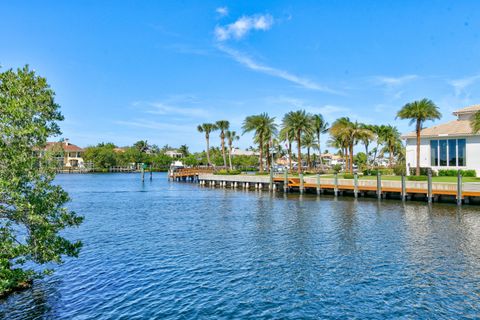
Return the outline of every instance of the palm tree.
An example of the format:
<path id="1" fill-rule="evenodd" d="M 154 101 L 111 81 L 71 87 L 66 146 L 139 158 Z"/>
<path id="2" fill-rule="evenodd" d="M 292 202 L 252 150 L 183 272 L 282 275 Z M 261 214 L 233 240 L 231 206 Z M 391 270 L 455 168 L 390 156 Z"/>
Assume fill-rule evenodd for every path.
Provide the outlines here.
<path id="1" fill-rule="evenodd" d="M 421 139 L 420 135 L 422 128 L 423 123 L 428 120 L 433 120 L 441 118 L 441 114 L 434 102 L 431 100 L 424 98 L 424 99 L 405 104 L 402 108 L 397 114 L 397 118 L 404 119 L 410 119 L 410 125 L 416 124 L 417 147 L 416 154 L 416 175 L 419 176 L 420 174 L 420 147 Z"/>
<path id="2" fill-rule="evenodd" d="M 369 146 L 372 141 L 376 138 L 374 131 L 374 125 L 369 125 L 365 124 L 361 126 L 365 129 L 364 133 L 360 138 L 365 147 L 365 153 L 367 157 L 367 167 L 368 169 L 369 161 Z"/>
<path id="3" fill-rule="evenodd" d="M 325 121 L 324 117 L 320 114 L 316 114 L 312 116 L 314 127 L 315 132 L 316 134 L 318 147 L 319 155 L 320 167 L 322 171 L 323 169 L 323 165 L 321 147 L 321 134 L 326 133 L 328 130 L 328 122 Z"/>
<path id="4" fill-rule="evenodd" d="M 209 123 L 204 123 L 202 124 L 197 126 L 197 130 L 201 133 L 205 133 L 206 145 L 207 162 L 209 166 L 211 165 L 210 156 L 210 150 L 209 143 L 210 133 L 216 130 L 217 130 L 217 128 L 215 124 Z"/>
<path id="5" fill-rule="evenodd" d="M 478 133 L 480 130 L 480 111 L 477 111 L 472 117 L 470 123 L 473 133 Z"/>
<path id="6" fill-rule="evenodd" d="M 386 150 L 389 154 L 389 167 L 392 168 L 393 164 L 394 152 L 398 145 L 401 144 L 400 134 L 396 127 L 389 125 L 387 125 L 384 130 L 384 132 L 381 138 L 382 143 L 385 147 L 385 152 Z"/>
<path id="7" fill-rule="evenodd" d="M 303 138 L 302 139 L 302 143 L 305 148 L 307 148 L 307 167 L 310 171 L 311 167 L 311 161 L 310 152 L 311 148 L 317 147 L 317 143 L 316 143 L 314 135 L 310 134 L 304 134 Z"/>
<path id="8" fill-rule="evenodd" d="M 302 173 L 302 157 L 301 153 L 302 143 L 302 134 L 308 134 L 313 135 L 314 131 L 312 124 L 312 120 L 311 115 L 307 114 L 305 110 L 300 110 L 296 111 L 292 111 L 286 114 L 283 119 L 283 127 L 292 130 L 295 134 L 295 139 L 297 144 L 298 160 L 298 174 Z"/>
<path id="9" fill-rule="evenodd" d="M 329 130 L 332 137 L 332 141 L 335 143 L 330 145 L 332 146 L 337 145 L 339 149 L 341 149 L 344 156 L 345 164 L 345 170 L 350 167 L 350 158 L 348 152 L 351 138 L 350 129 L 351 120 L 347 117 L 343 117 L 336 120 L 332 125 Z"/>
<path id="10" fill-rule="evenodd" d="M 233 141 L 238 140 L 239 140 L 239 136 L 237 135 L 235 131 L 226 131 L 225 133 L 225 137 L 226 137 L 228 142 L 228 146 L 229 162 L 230 170 L 233 170 L 232 162 L 232 158 L 231 153 L 232 153 Z"/>
<path id="11" fill-rule="evenodd" d="M 226 161 L 225 144 L 225 131 L 229 129 L 229 121 L 225 120 L 221 120 L 216 122 L 216 128 L 220 130 L 221 148 L 224 164 L 225 169 L 227 165 Z"/>
<path id="12" fill-rule="evenodd" d="M 261 113 L 263 114 L 249 116 L 245 118 L 242 128 L 244 134 L 248 132 L 254 132 L 254 140 L 259 146 L 259 172 L 263 174 L 263 150 L 265 146 L 265 141 L 269 141 L 270 137 L 277 133 L 277 126 L 274 121 L 275 119 L 274 117 L 270 117 L 267 113 Z"/>

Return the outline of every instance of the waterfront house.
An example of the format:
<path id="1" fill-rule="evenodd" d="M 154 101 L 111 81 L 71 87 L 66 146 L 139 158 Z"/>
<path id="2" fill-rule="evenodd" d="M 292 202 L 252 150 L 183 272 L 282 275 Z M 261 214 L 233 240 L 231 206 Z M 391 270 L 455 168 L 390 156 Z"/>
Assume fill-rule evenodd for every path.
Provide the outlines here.
<path id="1" fill-rule="evenodd" d="M 471 127 L 470 122 L 471 117 L 478 111 L 480 111 L 480 105 L 475 105 L 458 110 L 452 113 L 458 118 L 449 122 L 422 129 L 420 133 L 421 134 L 420 157 L 420 167 L 430 168 L 435 171 L 442 169 L 460 169 L 467 170 L 472 169 L 479 173 L 480 171 L 480 134 L 474 134 Z M 406 157 L 407 173 L 410 173 L 410 168 L 416 168 L 416 132 L 411 132 L 402 136 L 406 142 Z"/>
<path id="2" fill-rule="evenodd" d="M 183 157 L 183 153 L 182 153 L 177 150 L 169 150 L 165 152 L 165 156 L 166 155 L 172 158 L 181 158 Z"/>
<path id="3" fill-rule="evenodd" d="M 259 152 L 254 151 L 250 150 L 242 150 L 238 148 L 233 148 L 231 154 L 233 156 L 259 156 Z"/>
<path id="4" fill-rule="evenodd" d="M 57 160 L 60 167 L 75 168 L 82 168 L 84 165 L 83 156 L 85 150 L 74 144 L 70 143 L 69 139 L 64 139 L 63 141 L 57 142 L 47 142 L 47 143 L 43 150 L 38 151 L 40 155 L 44 155 L 47 152 L 54 152 Z"/>

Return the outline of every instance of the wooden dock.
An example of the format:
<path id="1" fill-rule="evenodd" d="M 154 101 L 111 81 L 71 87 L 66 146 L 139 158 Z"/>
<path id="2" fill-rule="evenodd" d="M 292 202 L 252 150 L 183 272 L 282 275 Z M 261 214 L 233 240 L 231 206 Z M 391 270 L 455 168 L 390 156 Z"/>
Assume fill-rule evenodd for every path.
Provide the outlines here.
<path id="1" fill-rule="evenodd" d="M 440 201 L 452 201 L 460 204 L 480 201 L 480 183 L 463 183 L 460 176 L 458 183 L 433 182 L 431 178 L 426 181 L 407 181 L 406 177 L 402 177 L 401 181 L 382 180 L 380 175 L 374 180 L 359 179 L 356 175 L 354 179 L 344 179 L 325 177 L 320 175 L 304 177 L 290 177 L 286 175 L 250 175 L 246 174 L 236 175 L 214 175 L 211 170 L 187 169 L 172 176 L 173 180 L 182 181 L 192 180 L 203 186 L 230 188 L 252 189 L 291 192 L 326 194 L 332 194 L 336 196 L 347 195 L 358 197 L 362 196 L 384 198 L 398 198 L 404 200 L 415 199 L 429 202 Z"/>
<path id="2" fill-rule="evenodd" d="M 200 167 L 196 168 L 183 168 L 168 172 L 168 176 L 169 180 L 175 180 L 179 181 L 182 180 L 184 181 L 189 180 L 193 181 L 197 180 L 200 174 L 211 174 L 215 171 L 214 170 L 213 168 L 207 168 Z"/>

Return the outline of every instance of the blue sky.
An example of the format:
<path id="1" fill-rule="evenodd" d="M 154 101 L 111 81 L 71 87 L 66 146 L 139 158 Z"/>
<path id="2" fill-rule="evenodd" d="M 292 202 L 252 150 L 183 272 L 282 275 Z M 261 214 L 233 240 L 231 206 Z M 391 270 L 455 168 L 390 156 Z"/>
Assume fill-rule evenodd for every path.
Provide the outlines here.
<path id="1" fill-rule="evenodd" d="M 280 120 L 286 111 L 301 109 L 322 114 L 331 122 L 342 115 L 367 123 L 385 123 L 397 125 L 402 132 L 409 131 L 408 122 L 395 120 L 396 111 L 407 102 L 425 97 L 431 98 L 441 109 L 444 121 L 452 118 L 451 111 L 480 101 L 480 1 L 468 1 L 190 1 L 1 1 L 0 6 L 0 64 L 3 70 L 28 64 L 47 79 L 56 93 L 66 119 L 62 124 L 63 135 L 82 147 L 108 140 L 122 146 L 143 138 L 160 146 L 188 144 L 193 151 L 205 148 L 202 135 L 196 132 L 197 124 L 223 119 L 230 120 L 233 129 L 240 133 L 244 116 L 266 112 Z M 238 145 L 243 148 L 252 144 L 249 135 L 243 135 Z M 216 134 L 211 143 L 218 144 Z"/>

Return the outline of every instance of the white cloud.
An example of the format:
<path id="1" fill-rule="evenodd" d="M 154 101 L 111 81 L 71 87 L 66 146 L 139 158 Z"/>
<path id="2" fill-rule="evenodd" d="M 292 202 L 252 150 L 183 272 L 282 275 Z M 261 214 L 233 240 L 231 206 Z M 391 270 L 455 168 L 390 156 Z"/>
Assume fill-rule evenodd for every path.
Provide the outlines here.
<path id="1" fill-rule="evenodd" d="M 224 41 L 228 40 L 232 38 L 236 39 L 240 39 L 247 35 L 251 30 L 260 30 L 265 31 L 271 28 L 273 24 L 273 17 L 267 14 L 265 15 L 243 16 L 234 22 L 225 26 L 217 26 L 214 31 L 216 39 L 219 41 Z"/>
<path id="2" fill-rule="evenodd" d="M 404 76 L 396 77 L 378 76 L 373 79 L 378 83 L 382 85 L 385 85 L 389 87 L 394 87 L 403 85 L 411 81 L 418 79 L 420 77 L 417 75 L 406 75 Z"/>
<path id="3" fill-rule="evenodd" d="M 449 84 L 453 86 L 455 91 L 455 94 L 458 95 L 462 93 L 468 86 L 470 86 L 479 80 L 480 80 L 480 74 L 478 75 L 472 76 L 453 80 L 449 81 Z"/>
<path id="4" fill-rule="evenodd" d="M 286 80 L 308 89 L 325 92 L 338 94 L 338 92 L 327 87 L 319 84 L 309 79 L 295 75 L 283 70 L 274 68 L 269 66 L 258 63 L 248 56 L 243 54 L 240 52 L 222 45 L 219 45 L 218 48 L 227 54 L 235 60 L 246 67 L 252 70 Z"/>
<path id="5" fill-rule="evenodd" d="M 115 124 L 149 129 L 171 131 L 179 132 L 188 133 L 192 131 L 192 125 L 179 125 L 168 123 L 164 123 L 143 119 L 136 119 L 127 121 L 122 120 L 114 121 Z"/>
<path id="6" fill-rule="evenodd" d="M 163 115 L 168 115 L 172 116 L 176 115 L 188 117 L 203 118 L 209 117 L 210 115 L 208 111 L 202 108 L 196 108 L 175 106 L 168 103 L 162 102 L 143 102 L 134 102 L 133 104 L 134 106 L 146 109 L 146 113 L 152 114 Z"/>
<path id="7" fill-rule="evenodd" d="M 221 17 L 227 16 L 229 12 L 227 7 L 218 7 L 216 10 L 217 14 Z"/>

